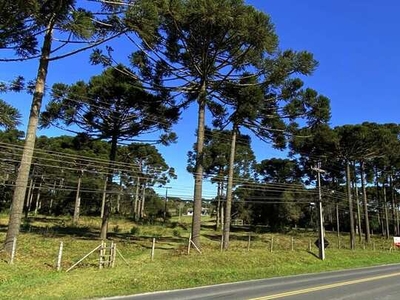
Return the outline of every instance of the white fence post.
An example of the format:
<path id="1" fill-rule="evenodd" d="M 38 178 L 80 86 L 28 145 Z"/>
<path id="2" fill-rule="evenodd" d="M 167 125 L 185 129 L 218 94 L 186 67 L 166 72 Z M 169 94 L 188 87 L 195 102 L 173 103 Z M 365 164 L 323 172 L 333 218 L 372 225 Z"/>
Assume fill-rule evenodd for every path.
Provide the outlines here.
<path id="1" fill-rule="evenodd" d="M 63 242 L 61 241 L 60 243 L 58 256 L 57 261 L 57 267 L 56 265 L 57 271 L 59 271 L 61 270 L 62 252 L 63 254 Z"/>

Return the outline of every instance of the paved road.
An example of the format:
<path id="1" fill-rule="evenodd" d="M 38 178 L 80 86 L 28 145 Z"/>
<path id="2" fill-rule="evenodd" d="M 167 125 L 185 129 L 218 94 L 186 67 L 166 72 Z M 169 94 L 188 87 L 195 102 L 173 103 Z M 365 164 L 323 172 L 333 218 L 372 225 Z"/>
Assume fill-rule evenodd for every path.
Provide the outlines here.
<path id="1" fill-rule="evenodd" d="M 108 298 L 116 300 L 181 300 L 209 300 L 213 299 L 220 300 L 224 299 L 235 300 L 267 300 L 274 299 L 297 300 L 347 300 L 354 299 L 371 300 L 375 299 L 390 300 L 400 300 L 400 264 L 376 267 L 357 269 L 353 270 L 294 276 L 261 280 L 255 280 L 236 283 L 215 285 L 198 288 L 187 289 L 143 294 L 131 296 Z"/>

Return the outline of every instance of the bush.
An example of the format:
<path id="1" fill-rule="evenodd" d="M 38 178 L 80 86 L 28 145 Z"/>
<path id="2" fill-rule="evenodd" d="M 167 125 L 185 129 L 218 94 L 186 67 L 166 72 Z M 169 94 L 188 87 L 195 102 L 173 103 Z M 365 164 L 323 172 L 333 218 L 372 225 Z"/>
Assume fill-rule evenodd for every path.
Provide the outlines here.
<path id="1" fill-rule="evenodd" d="M 176 237 L 180 237 L 181 235 L 180 231 L 176 229 L 174 229 L 173 232 L 173 236 Z"/>
<path id="2" fill-rule="evenodd" d="M 134 235 L 139 235 L 140 233 L 140 228 L 135 226 L 131 228 L 130 233 Z"/>

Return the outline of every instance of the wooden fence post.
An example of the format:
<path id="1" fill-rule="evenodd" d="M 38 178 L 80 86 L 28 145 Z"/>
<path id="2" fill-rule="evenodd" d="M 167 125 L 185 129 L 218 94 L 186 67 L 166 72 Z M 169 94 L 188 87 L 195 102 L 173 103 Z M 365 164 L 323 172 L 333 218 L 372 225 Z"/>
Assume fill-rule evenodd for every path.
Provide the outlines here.
<path id="1" fill-rule="evenodd" d="M 291 237 L 291 250 L 294 251 L 294 237 Z"/>
<path id="2" fill-rule="evenodd" d="M 248 238 L 247 251 L 249 251 L 250 250 L 251 236 L 249 233 Z"/>

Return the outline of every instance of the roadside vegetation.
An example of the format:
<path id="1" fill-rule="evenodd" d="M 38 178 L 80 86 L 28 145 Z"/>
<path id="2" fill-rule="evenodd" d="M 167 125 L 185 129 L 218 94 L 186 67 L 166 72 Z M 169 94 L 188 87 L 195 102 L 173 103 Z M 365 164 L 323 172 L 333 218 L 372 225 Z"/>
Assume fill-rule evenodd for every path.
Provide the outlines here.
<path id="1" fill-rule="evenodd" d="M 311 51 L 281 48 L 271 16 L 242 0 L 151 0 L 85 1 L 65 0 L 59 1 L 7 1 L 0 10 L 0 24 L 5 24 L 0 36 L 0 49 L 14 50 L 0 57 L 0 62 L 37 61 L 38 73 L 9 74 L 16 79 L 0 78 L 0 116 L 0 299 L 82 299 L 162 290 L 398 262 L 400 256 L 390 237 L 400 236 L 400 124 L 368 122 L 331 127 L 330 99 L 308 85 L 306 78 L 314 74 L 318 64 Z M 96 75 L 82 79 L 46 78 L 53 61 L 82 65 L 75 55 L 87 53 L 87 71 L 92 64 L 104 68 Z M 178 153 L 164 157 L 162 149 L 178 141 L 187 153 L 187 171 L 194 180 L 193 188 L 177 182 L 176 159 L 186 160 Z M 103 242 L 117 244 L 115 267 L 99 269 L 99 245 Z M 13 92 L 22 92 L 32 99 L 29 118 L 23 120 L 19 110 L 7 104 Z M 182 115 L 194 109 L 197 125 L 192 142 L 180 141 L 175 128 L 190 132 Z M 315 228 L 325 228 L 329 244 L 323 263 L 317 257 Z M 264 148 L 256 156 L 252 140 L 260 140 L 286 153 L 288 157 L 270 158 Z M 58 136 L 38 136 L 38 129 L 55 129 Z M 61 264 L 56 271 L 56 262 L 62 242 L 63 248 Z M 212 184 L 216 190 L 202 190 L 205 182 Z M 28 125 L 24 133 L 18 126 L 23 123 Z M 86 256 L 79 265 L 73 265 Z"/>
<path id="2" fill-rule="evenodd" d="M 372 236 L 372 244 L 364 247 L 364 243 L 357 243 L 356 250 L 350 250 L 349 235 L 341 235 L 341 245 L 339 250 L 336 233 L 328 232 L 327 237 L 331 245 L 326 249 L 326 261 L 321 261 L 317 258 L 318 250 L 314 244 L 318 234 L 312 230 L 291 230 L 285 234 L 265 233 L 263 228 L 258 228 L 254 232 L 244 228 L 232 227 L 230 251 L 221 251 L 221 232 L 212 229 L 215 220 L 205 219 L 202 226 L 202 255 L 192 248 L 188 256 L 187 249 L 191 217 L 182 217 L 180 223 L 173 219 L 166 224 L 140 225 L 126 219 L 111 218 L 110 223 L 110 239 L 117 244 L 117 248 L 126 261 L 117 255 L 115 267 L 98 269 L 99 255 L 98 251 L 91 255 L 75 268 L 68 272 L 65 271 L 81 258 L 100 244 L 98 234 L 100 218 L 82 217 L 80 226 L 74 226 L 72 218 L 56 218 L 39 216 L 24 224 L 18 243 L 16 256 L 13 266 L 7 263 L 9 258 L 4 251 L 0 253 L 0 294 L 2 299 L 85 299 L 200 286 L 205 285 L 264 278 L 368 266 L 381 264 L 396 263 L 400 261 L 400 252 L 392 248 L 392 242 L 379 236 Z M 61 240 L 64 245 L 61 271 L 56 271 L 56 264 L 59 247 Z M 7 221 L 7 215 L 1 215 L 0 222 L 1 229 L 0 238 L 4 238 Z M 156 239 L 154 259 L 151 259 L 152 238 Z M 252 237 L 248 249 L 248 235 Z M 271 237 L 274 244 L 271 252 Z"/>

